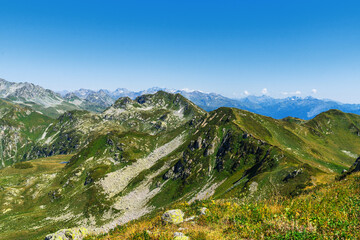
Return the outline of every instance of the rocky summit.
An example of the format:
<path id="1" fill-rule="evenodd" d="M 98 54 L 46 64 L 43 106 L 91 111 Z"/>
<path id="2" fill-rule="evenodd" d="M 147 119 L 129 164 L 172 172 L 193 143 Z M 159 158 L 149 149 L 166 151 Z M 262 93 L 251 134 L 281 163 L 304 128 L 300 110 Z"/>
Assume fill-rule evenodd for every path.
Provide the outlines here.
<path id="1" fill-rule="evenodd" d="M 240 109 L 222 107 L 208 113 L 180 94 L 159 91 L 131 98 L 126 96 L 118 99 L 101 112 L 91 111 L 76 108 L 66 111 L 56 118 L 50 117 L 38 110 L 39 103 L 27 105 L 22 102 L 16 105 L 13 100 L 0 100 L 0 161 L 0 239 L 55 239 L 59 237 L 103 234 L 135 220 L 161 213 L 162 224 L 189 224 L 215 218 L 212 205 L 197 206 L 202 201 L 233 199 L 244 202 L 260 202 L 273 197 L 295 197 L 332 181 L 345 170 L 352 166 L 360 153 L 360 116 L 335 110 L 325 111 L 309 121 L 291 117 L 280 119 L 275 119 Z M 77 94 L 67 94 L 67 102 L 75 105 L 92 94 L 83 91 Z M 177 239 L 190 239 L 176 228 L 172 236 Z M 196 211 L 188 210 L 185 217 L 181 207 L 190 205 L 197 207 Z M 19 86 L 13 86 L 3 82 L 7 89 L 18 89 Z M 357 171 L 356 163 L 349 171 Z M 62 100 L 55 93 L 54 98 Z M 228 218 L 227 222 L 236 221 Z"/>

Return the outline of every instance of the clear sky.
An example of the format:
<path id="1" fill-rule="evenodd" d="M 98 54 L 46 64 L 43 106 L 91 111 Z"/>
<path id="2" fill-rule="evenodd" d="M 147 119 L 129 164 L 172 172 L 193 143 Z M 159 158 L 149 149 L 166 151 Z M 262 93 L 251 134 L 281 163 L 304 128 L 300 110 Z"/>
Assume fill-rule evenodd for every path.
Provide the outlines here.
<path id="1" fill-rule="evenodd" d="M 120 87 L 136 90 L 157 86 L 178 89 L 187 88 L 219 93 L 231 97 L 240 97 L 249 94 L 260 95 L 264 93 L 276 97 L 295 95 L 303 96 L 310 95 L 320 98 L 329 98 L 345 102 L 360 103 L 360 1 L 344 0 L 335 1 L 329 0 L 217 0 L 162 0 L 97 0 L 0 0 L 0 77 L 13 82 L 27 81 L 55 90 L 86 88 L 95 89 L 105 88 L 110 90 Z"/>

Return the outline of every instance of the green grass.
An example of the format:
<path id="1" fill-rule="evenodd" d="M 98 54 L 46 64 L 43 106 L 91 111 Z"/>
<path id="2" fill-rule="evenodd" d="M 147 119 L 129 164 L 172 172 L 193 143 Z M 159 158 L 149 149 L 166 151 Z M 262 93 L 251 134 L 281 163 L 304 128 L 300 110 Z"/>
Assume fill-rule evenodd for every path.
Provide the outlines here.
<path id="1" fill-rule="evenodd" d="M 360 234 L 360 174 L 355 174 L 340 182 L 336 181 L 310 189 L 297 197 L 273 197 L 269 199 L 255 202 L 251 201 L 241 201 L 237 199 L 199 201 L 189 205 L 185 203 L 179 203 L 168 207 L 173 209 L 178 208 L 182 209 L 187 217 L 199 214 L 199 209 L 206 206 L 211 212 L 196 219 L 195 223 L 187 222 L 177 225 L 163 224 L 160 217 L 163 212 L 134 221 L 118 228 L 106 235 L 89 237 L 89 239 L 173 239 L 173 233 L 180 230 L 192 239 L 357 239 Z"/>
<path id="2" fill-rule="evenodd" d="M 215 215 L 206 219 L 199 220 L 198 231 L 189 232 L 189 236 L 196 239 L 219 238 L 224 235 L 231 239 L 243 237 L 252 238 L 251 232 L 259 232 L 265 235 L 253 235 L 259 237 L 280 238 L 280 233 L 289 238 L 311 238 L 319 236 L 309 227 L 288 229 L 282 232 L 271 224 L 278 224 L 274 216 L 280 212 L 266 212 L 267 206 L 277 206 L 282 200 L 288 205 L 280 206 L 281 212 L 294 204 L 288 201 L 297 201 L 315 186 L 330 182 L 342 169 L 347 168 L 356 160 L 342 151 L 360 154 L 360 140 L 359 136 L 360 116 L 331 111 L 324 113 L 309 121 L 288 118 L 281 121 L 232 108 L 222 108 L 206 114 L 178 95 L 171 96 L 160 94 L 145 96 L 145 105 L 132 101 L 132 108 L 146 107 L 149 102 L 161 104 L 165 98 L 165 108 L 145 111 L 137 109 L 112 119 L 101 119 L 101 116 L 84 111 L 71 111 L 54 120 L 36 115 L 27 115 L 22 111 L 12 113 L 20 119 L 12 124 L 24 125 L 24 139 L 38 139 L 50 123 L 47 136 L 57 133 L 56 139 L 48 146 L 22 141 L 18 146 L 24 145 L 21 154 L 29 152 L 39 154 L 72 153 L 76 155 L 50 158 L 44 162 L 33 160 L 0 170 L 0 210 L 4 212 L 0 219 L 0 228 L 9 237 L 34 238 L 59 229 L 73 226 L 91 219 L 93 224 L 99 226 L 111 220 L 104 217 L 118 199 L 130 192 L 145 181 L 149 181 L 150 190 L 161 187 L 160 191 L 148 202 L 149 207 L 157 209 L 172 207 L 174 203 L 189 201 L 211 181 L 210 185 L 223 182 L 215 191 L 213 201 L 198 202 L 190 206 L 174 205 L 181 207 L 189 214 L 195 213 L 201 205 L 208 207 Z M 113 197 L 108 197 L 98 183 L 108 173 L 119 170 L 150 154 L 154 150 L 180 135 L 184 135 L 185 141 L 180 147 L 131 179 L 129 184 L 124 190 Z M 179 101 L 185 107 L 183 119 L 163 116 L 180 109 Z M 139 228 L 128 234 L 129 238 L 153 237 Z M 290 173 L 301 168 L 301 173 L 292 179 L 284 180 Z M 55 158 L 62 158 L 66 165 L 55 162 Z M 255 184 L 258 188 L 254 193 L 248 189 Z M 293 226 L 289 218 L 285 222 L 286 227 Z M 112 208 L 112 217 L 120 213 Z M 213 235 L 205 233 L 220 228 Z M 161 223 L 154 221 L 155 226 L 162 228 Z M 165 239 L 170 236 L 170 232 L 162 234 Z M 35 128 L 26 126 L 36 125 L 36 121 L 40 124 Z M 248 235 L 234 235 L 233 231 Z M 11 123 L 12 117 L 3 120 Z M 61 219 L 67 214 L 72 216 Z M 265 222 L 270 219 L 276 222 Z M 242 229 L 244 225 L 250 229 Z M 287 212 L 283 217 L 289 217 Z M 127 231 L 125 226 L 121 231 Z"/>
<path id="3" fill-rule="evenodd" d="M 20 163 L 16 163 L 12 166 L 15 168 L 18 169 L 23 169 L 32 168 L 33 166 L 33 164 L 29 162 L 18 162 Z"/>
<path id="4" fill-rule="evenodd" d="M 355 159 L 343 153 L 342 149 L 359 155 L 360 141 L 357 130 L 360 126 L 360 116 L 353 114 L 346 114 L 336 110 L 332 110 L 323 113 L 311 120 L 307 121 L 289 121 L 289 119 L 277 120 L 245 111 L 233 109 L 236 118 L 234 122 L 244 131 L 253 134 L 256 138 L 264 140 L 270 144 L 278 147 L 301 161 L 309 164 L 314 167 L 318 168 L 329 173 L 334 172 L 339 173 L 344 169 L 348 169 Z"/>
<path id="5" fill-rule="evenodd" d="M 18 163 L 13 166 L 4 168 L 0 170 L 0 213 L 0 226 L 1 230 L 0 239 L 37 239 L 41 236 L 58 228 L 61 225 L 55 224 L 41 224 L 47 217 L 51 217 L 53 212 L 57 209 L 52 209 L 50 205 L 46 205 L 50 202 L 42 197 L 52 190 L 51 186 L 46 179 L 53 174 L 60 172 L 66 166 L 62 162 L 68 161 L 72 155 L 60 155 L 47 158 L 42 158 L 22 163 Z M 40 208 L 41 205 L 47 206 L 44 209 Z"/>
<path id="6" fill-rule="evenodd" d="M 10 165 L 16 162 L 26 160 L 27 157 L 32 158 L 36 153 L 33 152 L 34 146 L 45 130 L 54 120 L 49 117 L 36 112 L 28 108 L 24 108 L 2 100 L 0 100 L 0 126 L 5 127 L 0 137 L 0 160 L 6 166 Z"/>

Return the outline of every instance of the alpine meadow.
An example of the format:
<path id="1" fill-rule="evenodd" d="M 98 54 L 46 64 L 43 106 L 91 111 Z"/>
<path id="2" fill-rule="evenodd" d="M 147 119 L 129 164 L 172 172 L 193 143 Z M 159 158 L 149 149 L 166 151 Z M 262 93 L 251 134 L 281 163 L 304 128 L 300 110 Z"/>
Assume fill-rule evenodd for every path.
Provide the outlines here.
<path id="1" fill-rule="evenodd" d="M 122 239 L 143 240 L 328 239 L 360 239 L 360 100 L 358 92 L 360 86 L 359 3 L 355 1 L 225 1 L 141 1 L 91 1 L 0 0 L 0 111 L 0 240 L 103 240 Z"/>

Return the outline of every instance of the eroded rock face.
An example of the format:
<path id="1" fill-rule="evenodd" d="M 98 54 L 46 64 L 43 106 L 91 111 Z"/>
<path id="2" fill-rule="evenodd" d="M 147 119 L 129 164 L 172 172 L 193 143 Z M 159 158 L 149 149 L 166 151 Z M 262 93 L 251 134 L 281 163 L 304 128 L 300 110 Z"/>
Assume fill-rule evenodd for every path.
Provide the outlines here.
<path id="1" fill-rule="evenodd" d="M 85 228 L 74 228 L 72 229 L 62 229 L 56 232 L 57 233 L 50 234 L 45 237 L 45 240 L 81 240 L 89 234 L 87 229 Z"/>
<path id="2" fill-rule="evenodd" d="M 231 150 L 231 146 L 232 134 L 231 132 L 227 132 L 225 136 L 222 141 L 216 156 L 216 164 L 215 168 L 219 171 L 223 170 L 225 161 L 224 158 L 225 154 Z"/>
<path id="3" fill-rule="evenodd" d="M 162 216 L 162 220 L 165 222 L 176 224 L 178 224 L 184 221 L 183 219 L 184 215 L 184 213 L 179 209 L 175 209 L 173 210 L 169 210 L 165 212 Z"/>
<path id="4" fill-rule="evenodd" d="M 358 158 L 357 159 L 351 168 L 352 172 L 356 172 L 360 171 L 360 157 Z"/>
<path id="5" fill-rule="evenodd" d="M 347 176 L 356 172 L 359 172 L 360 170 L 360 157 L 358 157 L 356 161 L 354 163 L 349 169 L 350 170 L 345 170 L 345 169 L 343 170 L 341 175 L 337 178 L 340 180 L 346 178 L 346 176 Z"/>
<path id="6" fill-rule="evenodd" d="M 285 177 L 283 181 L 287 182 L 289 180 L 294 178 L 303 172 L 303 169 L 301 168 L 299 169 L 297 169 L 290 173 Z"/>

